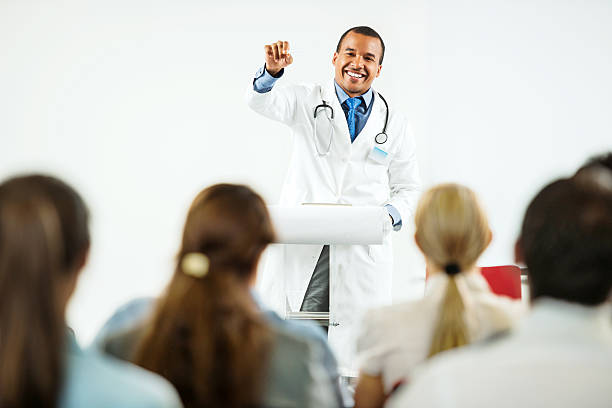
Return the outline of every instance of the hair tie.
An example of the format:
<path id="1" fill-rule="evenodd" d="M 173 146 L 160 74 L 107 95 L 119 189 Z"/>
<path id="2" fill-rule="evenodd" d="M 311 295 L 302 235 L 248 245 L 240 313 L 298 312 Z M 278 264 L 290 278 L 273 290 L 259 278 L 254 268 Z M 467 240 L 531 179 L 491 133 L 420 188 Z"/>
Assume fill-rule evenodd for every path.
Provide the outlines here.
<path id="1" fill-rule="evenodd" d="M 456 263 L 450 263 L 445 266 L 445 271 L 448 275 L 453 276 L 459 273 L 460 272 L 460 268 L 458 264 Z"/>
<path id="2" fill-rule="evenodd" d="M 210 261 L 205 254 L 197 252 L 191 252 L 184 255 L 181 264 L 181 268 L 184 273 L 195 278 L 201 278 L 208 274 L 209 269 Z"/>

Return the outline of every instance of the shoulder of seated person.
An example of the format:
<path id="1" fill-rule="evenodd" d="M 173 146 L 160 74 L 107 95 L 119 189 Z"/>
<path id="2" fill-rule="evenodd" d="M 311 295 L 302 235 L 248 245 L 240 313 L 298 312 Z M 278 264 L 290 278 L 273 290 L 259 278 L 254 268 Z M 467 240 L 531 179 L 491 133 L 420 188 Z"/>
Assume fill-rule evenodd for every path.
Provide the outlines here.
<path id="1" fill-rule="evenodd" d="M 132 359 L 136 346 L 142 337 L 146 329 L 146 324 L 143 322 L 136 326 L 123 330 L 117 332 L 112 334 L 105 339 L 101 345 L 102 350 L 107 354 L 115 358 L 122 360 L 129 361 Z"/>
<path id="2" fill-rule="evenodd" d="M 422 303 L 422 299 L 417 300 L 412 300 L 390 305 L 375 308 L 366 312 L 365 319 L 371 322 L 377 322 L 381 324 L 397 324 L 397 316 L 402 316 L 408 313 L 415 313 L 419 312 L 418 307 Z"/>
<path id="3" fill-rule="evenodd" d="M 291 333 L 296 334 L 299 336 L 304 337 L 311 340 L 322 341 L 320 340 L 327 341 L 326 336 L 324 332 L 318 324 L 308 321 L 282 320 L 280 326 Z"/>
<path id="4" fill-rule="evenodd" d="M 96 352 L 91 351 L 72 357 L 70 367 L 78 369 L 70 371 L 67 386 L 78 389 L 72 390 L 73 400 L 80 405 L 67 405 L 71 406 L 79 406 L 98 407 L 113 406 L 129 408 L 142 408 L 146 407 L 157 408 L 177 408 L 181 406 L 180 399 L 176 391 L 170 383 L 160 376 L 129 363 L 106 357 Z"/>

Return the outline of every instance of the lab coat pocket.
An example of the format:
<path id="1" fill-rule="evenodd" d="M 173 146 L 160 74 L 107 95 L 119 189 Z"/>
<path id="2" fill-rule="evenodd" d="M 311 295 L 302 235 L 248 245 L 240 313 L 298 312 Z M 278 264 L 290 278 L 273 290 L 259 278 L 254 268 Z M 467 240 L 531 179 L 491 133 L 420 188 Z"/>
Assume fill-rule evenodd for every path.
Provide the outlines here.
<path id="1" fill-rule="evenodd" d="M 364 166 L 364 171 L 367 178 L 372 181 L 382 183 L 386 183 L 388 180 L 388 165 L 376 162 L 368 158 Z"/>

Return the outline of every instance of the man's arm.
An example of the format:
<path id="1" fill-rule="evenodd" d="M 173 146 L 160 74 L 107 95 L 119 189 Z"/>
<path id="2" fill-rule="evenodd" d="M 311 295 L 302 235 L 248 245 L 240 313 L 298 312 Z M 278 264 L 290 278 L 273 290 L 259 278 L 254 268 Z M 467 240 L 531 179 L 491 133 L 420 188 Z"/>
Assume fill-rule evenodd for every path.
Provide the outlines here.
<path id="1" fill-rule="evenodd" d="M 257 72 L 252 85 L 247 93 L 247 103 L 253 110 L 271 119 L 290 125 L 293 120 L 296 108 L 296 94 L 290 89 L 273 89 L 276 82 L 284 73 L 284 69 L 293 62 L 293 58 L 289 52 L 289 43 L 285 41 L 279 41 L 273 44 L 269 44 L 264 46 L 265 65 Z"/>

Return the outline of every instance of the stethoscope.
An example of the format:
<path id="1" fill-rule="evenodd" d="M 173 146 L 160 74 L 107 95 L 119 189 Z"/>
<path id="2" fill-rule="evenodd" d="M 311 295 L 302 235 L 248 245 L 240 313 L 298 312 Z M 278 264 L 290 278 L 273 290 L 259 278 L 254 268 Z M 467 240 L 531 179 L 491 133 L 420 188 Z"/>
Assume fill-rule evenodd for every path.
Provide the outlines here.
<path id="1" fill-rule="evenodd" d="M 330 123 L 334 118 L 334 112 L 333 107 L 328 104 L 323 98 L 322 100 L 322 104 L 317 105 L 314 109 L 314 126 L 313 135 L 315 147 L 319 156 L 327 156 L 331 150 L 331 146 L 333 134 L 333 125 L 330 129 L 329 136 L 329 142 L 326 150 L 323 154 L 319 149 L 319 146 L 317 142 L 317 120 L 316 120 L 319 109 L 325 110 L 329 109 L 331 113 Z M 381 94 L 377 92 L 377 94 L 385 104 L 386 110 L 385 120 L 383 128 L 381 132 L 376 135 L 374 139 L 377 144 L 381 145 L 386 143 L 388 139 L 388 135 L 386 133 L 389 115 L 389 107 L 387 102 Z"/>

